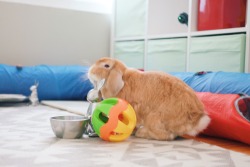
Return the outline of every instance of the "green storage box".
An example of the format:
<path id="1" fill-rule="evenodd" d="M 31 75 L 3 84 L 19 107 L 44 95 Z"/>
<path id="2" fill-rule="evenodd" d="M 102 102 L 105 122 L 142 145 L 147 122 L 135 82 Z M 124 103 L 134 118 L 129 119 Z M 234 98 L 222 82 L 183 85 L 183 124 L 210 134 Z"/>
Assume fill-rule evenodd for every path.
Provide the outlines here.
<path id="1" fill-rule="evenodd" d="M 246 34 L 235 34 L 233 35 L 223 35 L 215 36 L 199 37 L 195 37 L 191 38 L 190 51 L 189 71 L 193 72 L 202 71 L 214 71 L 237 72 L 244 72 L 245 50 L 245 42 Z"/>
<path id="2" fill-rule="evenodd" d="M 124 63 L 129 67 L 131 67 L 139 69 L 144 69 L 144 41 L 126 41 L 124 42 L 116 42 L 114 48 L 114 57 L 120 60 Z"/>
<path id="3" fill-rule="evenodd" d="M 174 38 L 172 39 L 168 39 L 150 40 L 148 41 L 147 66 L 147 70 L 157 70 L 167 72 L 185 72 L 186 57 L 187 51 L 187 39 L 185 38 Z"/>
<path id="4" fill-rule="evenodd" d="M 131 1 L 123 0 L 117 0 L 116 3 L 116 8 L 115 27 L 115 38 L 124 37 L 145 36 L 145 26 L 146 20 L 145 22 L 146 16 L 146 2 L 148 1 L 142 0 L 135 0 Z"/>

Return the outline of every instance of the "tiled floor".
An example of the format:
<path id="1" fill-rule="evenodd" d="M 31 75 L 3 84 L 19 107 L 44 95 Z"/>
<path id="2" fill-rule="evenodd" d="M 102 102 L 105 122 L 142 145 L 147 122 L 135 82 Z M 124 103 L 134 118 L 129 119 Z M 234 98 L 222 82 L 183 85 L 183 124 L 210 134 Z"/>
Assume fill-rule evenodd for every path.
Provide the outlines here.
<path id="1" fill-rule="evenodd" d="M 32 107 L 32 106 L 0 107 L 0 166 L 3 167 L 30 167 L 34 166 L 39 167 L 65 166 L 70 167 L 99 167 L 127 166 L 136 167 L 156 167 L 160 166 L 183 167 L 219 166 L 236 167 L 248 167 L 250 162 L 250 156 L 225 149 L 191 139 L 178 138 L 177 140 L 169 142 L 165 141 L 147 140 L 134 137 L 133 136 L 126 140 L 121 142 L 110 142 L 104 141 L 99 138 L 75 139 L 62 139 L 56 138 L 51 129 L 49 121 L 50 117 L 58 115 L 66 115 L 71 114 L 54 108 L 43 106 Z"/>

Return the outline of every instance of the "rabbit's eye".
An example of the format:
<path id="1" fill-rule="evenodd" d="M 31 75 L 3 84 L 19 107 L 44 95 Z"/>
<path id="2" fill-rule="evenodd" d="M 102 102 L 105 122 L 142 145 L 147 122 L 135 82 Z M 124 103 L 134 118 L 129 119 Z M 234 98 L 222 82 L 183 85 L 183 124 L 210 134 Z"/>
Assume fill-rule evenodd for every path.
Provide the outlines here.
<path id="1" fill-rule="evenodd" d="M 105 68 L 109 68 L 110 66 L 107 64 L 104 65 Z"/>

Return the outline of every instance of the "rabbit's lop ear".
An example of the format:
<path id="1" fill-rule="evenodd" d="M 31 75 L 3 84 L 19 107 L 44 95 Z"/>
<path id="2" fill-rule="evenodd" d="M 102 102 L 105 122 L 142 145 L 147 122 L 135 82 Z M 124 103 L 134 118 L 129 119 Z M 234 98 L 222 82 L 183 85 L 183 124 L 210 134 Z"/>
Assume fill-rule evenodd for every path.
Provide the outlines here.
<path id="1" fill-rule="evenodd" d="M 105 82 L 107 83 L 105 83 L 111 95 L 112 94 L 114 96 L 116 96 L 120 91 L 123 87 L 124 86 L 124 82 L 122 78 L 122 73 L 119 71 L 115 70 L 111 70 L 107 81 Z"/>

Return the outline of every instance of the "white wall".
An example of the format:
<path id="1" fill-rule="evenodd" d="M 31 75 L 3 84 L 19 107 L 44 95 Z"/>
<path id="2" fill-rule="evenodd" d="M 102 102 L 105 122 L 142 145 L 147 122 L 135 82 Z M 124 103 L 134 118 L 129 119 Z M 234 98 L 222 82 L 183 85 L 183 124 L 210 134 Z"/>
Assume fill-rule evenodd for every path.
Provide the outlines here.
<path id="1" fill-rule="evenodd" d="M 92 12 L 101 13 L 112 13 L 112 8 L 113 0 L 0 0 L 1 1 L 16 3 L 18 3 L 34 5 L 49 7 L 53 7 L 58 8 L 75 10 Z"/>
<path id="2" fill-rule="evenodd" d="M 110 41 L 111 15 L 103 12 L 92 12 L 68 9 L 62 8 L 42 6 L 0 1 L 0 63 L 14 65 L 18 64 L 25 65 L 47 64 L 52 65 L 69 65 L 76 64 L 83 65 L 87 62 L 91 63 L 101 57 L 109 55 Z"/>

